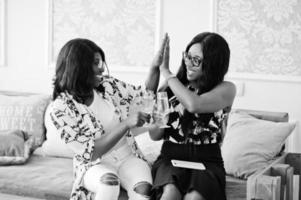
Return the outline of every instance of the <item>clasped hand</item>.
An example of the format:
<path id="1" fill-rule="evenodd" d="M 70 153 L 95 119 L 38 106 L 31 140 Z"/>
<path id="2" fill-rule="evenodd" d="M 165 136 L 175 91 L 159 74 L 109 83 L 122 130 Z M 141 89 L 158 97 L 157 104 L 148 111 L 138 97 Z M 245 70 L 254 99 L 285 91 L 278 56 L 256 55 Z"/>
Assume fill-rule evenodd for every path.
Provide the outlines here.
<path id="1" fill-rule="evenodd" d="M 135 112 L 131 113 L 127 119 L 126 120 L 127 127 L 130 128 L 140 127 L 144 125 L 145 123 L 149 123 L 151 118 L 151 115 L 140 111 Z"/>

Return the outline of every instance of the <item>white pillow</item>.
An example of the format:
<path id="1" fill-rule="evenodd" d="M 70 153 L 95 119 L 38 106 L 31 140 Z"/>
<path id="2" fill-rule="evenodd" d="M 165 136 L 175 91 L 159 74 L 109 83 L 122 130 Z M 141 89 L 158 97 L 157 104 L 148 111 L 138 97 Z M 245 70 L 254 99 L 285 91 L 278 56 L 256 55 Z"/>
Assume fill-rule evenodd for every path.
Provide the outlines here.
<path id="1" fill-rule="evenodd" d="M 295 128 L 295 124 L 282 122 L 274 122 L 258 119 L 247 114 L 239 113 L 230 113 L 228 123 L 226 134 L 221 148 L 225 166 L 226 173 L 236 177 L 245 179 L 257 171 L 267 166 L 275 157 L 280 151 L 286 139 Z"/>
<path id="2" fill-rule="evenodd" d="M 34 136 L 29 136 L 28 133 L 21 130 L 5 130 L 7 131 L 0 130 L 0 166 L 3 165 L 10 165 L 23 164 L 28 161 L 29 157 L 30 157 L 32 148 L 34 144 Z"/>
<path id="3" fill-rule="evenodd" d="M 162 144 L 163 144 L 163 140 L 155 141 L 153 141 L 150 137 L 148 132 L 145 132 L 137 136 L 135 136 L 135 139 L 139 148 L 143 154 L 146 160 L 151 164 L 156 160 L 160 153 Z"/>
<path id="4" fill-rule="evenodd" d="M 44 118 L 44 122 L 46 129 L 46 139 L 41 148 L 38 148 L 35 152 L 35 154 L 46 156 L 63 157 L 69 158 L 73 158 L 74 152 L 70 149 L 69 149 L 62 139 L 61 139 L 59 134 L 58 134 L 57 130 L 52 121 L 50 115 L 50 109 L 51 102 L 47 107 Z"/>
<path id="5" fill-rule="evenodd" d="M 35 149 L 40 146 L 41 146 L 45 139 L 45 131 L 43 121 L 43 117 L 47 106 L 50 101 L 50 96 L 42 94 L 30 94 L 18 92 L 12 92 L 11 94 L 7 93 L 0 94 L 0 130 L 22 130 L 28 133 L 29 136 L 33 136 L 34 141 L 33 148 Z"/>

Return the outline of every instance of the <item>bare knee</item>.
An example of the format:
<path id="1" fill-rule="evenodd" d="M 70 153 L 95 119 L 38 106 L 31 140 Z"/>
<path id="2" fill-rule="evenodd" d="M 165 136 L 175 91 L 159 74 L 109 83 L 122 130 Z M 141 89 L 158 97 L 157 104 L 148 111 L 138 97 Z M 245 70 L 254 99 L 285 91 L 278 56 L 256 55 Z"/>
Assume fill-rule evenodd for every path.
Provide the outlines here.
<path id="1" fill-rule="evenodd" d="M 103 184 L 113 186 L 119 185 L 120 182 L 118 176 L 116 174 L 112 173 L 107 173 L 103 174 L 100 178 L 100 183 Z"/>
<path id="2" fill-rule="evenodd" d="M 134 185 L 133 189 L 135 192 L 144 196 L 150 196 L 150 193 L 152 186 L 153 185 L 148 182 L 144 181 L 142 182 L 138 182 L 138 183 Z"/>
<path id="3" fill-rule="evenodd" d="M 168 184 L 163 187 L 163 193 L 161 199 L 161 200 L 165 199 L 163 200 L 178 200 L 182 199 L 182 196 L 178 188 L 173 184 Z"/>
<path id="4" fill-rule="evenodd" d="M 192 190 L 192 191 L 188 193 L 184 196 L 184 200 L 206 200 L 200 193 L 195 190 Z"/>

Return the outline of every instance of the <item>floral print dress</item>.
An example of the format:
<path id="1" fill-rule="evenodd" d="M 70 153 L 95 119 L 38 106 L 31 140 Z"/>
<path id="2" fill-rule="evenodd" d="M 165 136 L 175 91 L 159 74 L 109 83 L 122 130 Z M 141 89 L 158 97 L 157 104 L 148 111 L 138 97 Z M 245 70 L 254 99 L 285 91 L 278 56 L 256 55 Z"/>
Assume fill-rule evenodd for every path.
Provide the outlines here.
<path id="1" fill-rule="evenodd" d="M 92 162 L 92 157 L 94 149 L 95 136 L 107 134 L 104 130 L 102 125 L 95 117 L 94 113 L 85 105 L 77 102 L 71 95 L 66 92 L 62 92 L 52 103 L 50 109 L 50 114 L 52 121 L 57 129 L 61 138 L 66 144 L 70 148 L 76 153 L 73 159 L 74 173 L 74 181 L 70 200 L 92 200 L 94 194 L 85 189 L 83 185 L 83 178 L 85 173 L 90 167 L 101 163 L 101 157 Z M 123 120 L 128 116 L 129 107 L 133 99 L 143 94 L 144 90 L 141 86 L 136 87 L 109 76 L 103 76 L 101 82 L 103 98 L 114 104 L 116 114 L 121 122 Z M 132 134 L 129 130 L 126 134 L 126 139 L 129 146 L 131 147 L 133 154 L 140 158 L 144 159 L 142 154 L 137 145 Z"/>

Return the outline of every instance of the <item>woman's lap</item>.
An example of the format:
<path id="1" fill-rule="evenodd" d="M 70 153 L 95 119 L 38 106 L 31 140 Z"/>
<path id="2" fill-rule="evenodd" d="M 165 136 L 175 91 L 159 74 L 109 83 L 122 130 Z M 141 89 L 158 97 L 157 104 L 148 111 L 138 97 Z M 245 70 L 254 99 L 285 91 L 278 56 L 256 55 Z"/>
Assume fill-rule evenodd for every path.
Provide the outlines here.
<path id="1" fill-rule="evenodd" d="M 138 158 L 133 155 L 130 155 L 122 162 L 118 165 L 115 165 L 115 163 L 110 163 L 104 162 L 100 164 L 93 166 L 89 169 L 87 171 L 84 177 L 84 184 L 87 189 L 93 191 L 91 192 L 96 192 L 99 184 L 102 177 L 108 174 L 115 174 L 119 180 L 122 187 L 126 189 L 126 190 L 131 189 L 139 182 L 144 182 L 152 184 L 152 180 L 151 171 L 149 165 L 143 160 Z"/>
<path id="2" fill-rule="evenodd" d="M 149 166 L 145 161 L 134 156 L 131 156 L 130 158 L 124 161 L 121 165 L 118 170 L 118 174 L 121 182 L 122 188 L 123 186 L 126 190 L 133 189 L 128 187 L 134 187 L 137 183 L 145 182 L 151 184 L 153 183 L 152 179 L 151 170 Z"/>
<path id="3" fill-rule="evenodd" d="M 113 167 L 109 165 L 105 164 L 100 164 L 92 166 L 88 169 L 84 176 L 84 187 L 90 191 L 95 192 L 99 189 L 99 184 L 106 184 L 99 181 L 103 179 L 102 177 L 104 177 L 109 174 L 118 176 L 117 175 L 117 170 Z"/>
<path id="4" fill-rule="evenodd" d="M 161 157 L 155 162 L 153 167 L 152 172 L 154 179 L 154 190 L 153 199 L 159 198 L 163 190 L 164 185 L 172 183 L 176 186 L 183 195 L 193 190 L 197 191 L 207 200 L 220 200 L 225 199 L 224 194 L 224 176 L 223 169 L 213 164 L 209 164 L 206 170 L 194 170 L 175 167 L 171 165 L 170 159 L 165 159 Z"/>

